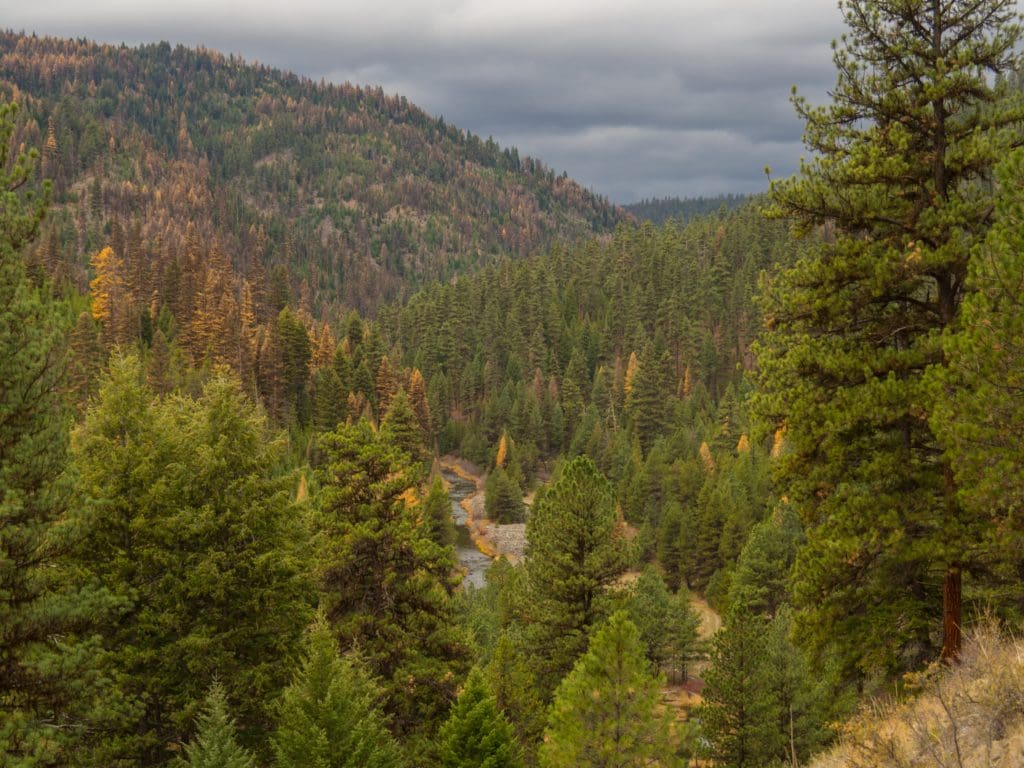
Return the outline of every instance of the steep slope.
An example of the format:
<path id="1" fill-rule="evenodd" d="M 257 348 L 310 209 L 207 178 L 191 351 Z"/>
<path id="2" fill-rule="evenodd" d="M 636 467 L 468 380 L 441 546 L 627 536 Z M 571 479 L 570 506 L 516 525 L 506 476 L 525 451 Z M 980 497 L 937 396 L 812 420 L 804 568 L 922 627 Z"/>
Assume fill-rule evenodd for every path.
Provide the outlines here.
<path id="1" fill-rule="evenodd" d="M 515 262 L 505 261 L 454 282 L 424 287 L 403 306 L 380 311 L 381 330 L 404 364 L 419 368 L 426 380 L 441 437 L 441 451 L 456 451 L 483 464 L 505 430 L 530 455 L 551 456 L 587 445 L 598 422 L 603 441 L 630 426 L 623 436 L 626 458 L 634 435 L 645 450 L 660 435 L 669 434 L 673 404 L 679 399 L 719 401 L 731 385 L 738 386 L 751 363 L 750 348 L 761 322 L 754 297 L 761 271 L 793 261 L 803 246 L 788 235 L 785 224 L 764 221 L 756 202 L 736 210 L 695 219 L 687 225 L 623 227 L 613 235 Z M 639 369 L 638 393 L 628 396 Z"/>
<path id="2" fill-rule="evenodd" d="M 0 33 L 0 94 L 21 102 L 22 117 L 15 145 L 45 146 L 41 171 L 56 187 L 48 259 L 67 262 L 69 276 L 83 289 L 89 257 L 109 242 L 113 223 L 136 235 L 137 245 L 148 252 L 183 252 L 189 221 L 197 243 L 217 242 L 244 277 L 259 267 L 287 266 L 291 292 L 309 291 L 302 299 L 315 310 L 341 304 L 364 310 L 408 293 L 410 286 L 469 270 L 499 254 L 525 255 L 559 240 L 610 230 L 625 213 L 535 160 L 461 130 L 380 89 L 320 83 L 207 50 L 192 50 L 163 43 L 132 48 L 7 33 Z"/>
<path id="3" fill-rule="evenodd" d="M 813 762 L 812 768 L 899 768 L 903 766 L 955 766 L 962 768 L 1015 768 L 1024 764 L 1024 642 L 1018 639 L 1004 639 L 991 629 L 981 629 L 967 643 L 962 663 L 950 668 L 935 668 L 920 676 L 918 695 L 905 701 L 866 708 L 863 714 L 841 727 L 840 744 Z"/>

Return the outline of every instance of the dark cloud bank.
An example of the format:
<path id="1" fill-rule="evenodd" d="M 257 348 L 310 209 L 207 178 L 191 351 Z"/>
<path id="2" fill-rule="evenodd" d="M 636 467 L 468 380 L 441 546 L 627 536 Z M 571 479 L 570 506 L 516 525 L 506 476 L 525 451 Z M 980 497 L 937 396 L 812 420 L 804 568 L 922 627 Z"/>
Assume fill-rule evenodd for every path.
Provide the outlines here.
<path id="1" fill-rule="evenodd" d="M 590 0 L 503 2 L 436 0 L 432 3 L 347 1 L 157 2 L 153 0 L 0 0 L 4 26 L 40 33 L 134 44 L 165 39 L 234 53 L 318 79 L 379 85 L 462 127 L 535 156 L 617 202 L 672 195 L 690 196 L 763 190 L 766 164 L 779 176 L 793 172 L 801 154 L 801 126 L 787 100 L 792 84 L 819 102 L 834 79 L 828 44 L 843 31 L 839 13 L 832 0 L 684 0 L 632 3 Z"/>

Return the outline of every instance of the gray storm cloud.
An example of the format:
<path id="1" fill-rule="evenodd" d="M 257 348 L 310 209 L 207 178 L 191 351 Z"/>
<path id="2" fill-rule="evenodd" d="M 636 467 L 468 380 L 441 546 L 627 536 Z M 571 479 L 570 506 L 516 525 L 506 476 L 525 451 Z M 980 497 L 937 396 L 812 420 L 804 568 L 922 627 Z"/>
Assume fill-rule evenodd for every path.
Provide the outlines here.
<path id="1" fill-rule="evenodd" d="M 540 159 L 619 203 L 647 197 L 759 191 L 765 187 L 763 168 L 769 164 L 778 175 L 791 173 L 801 156 L 801 128 L 787 99 L 792 84 L 819 102 L 834 79 L 828 44 L 842 32 L 841 16 L 832 0 L 687 0 L 622 3 L 599 0 L 527 0 L 515 3 L 449 0 L 430 2 L 266 2 L 155 2 L 151 0 L 44 0 L 33 3 L 0 0 L 3 24 L 17 30 L 130 44 L 163 40 L 218 49 L 312 77 L 381 86 L 456 124 Z"/>

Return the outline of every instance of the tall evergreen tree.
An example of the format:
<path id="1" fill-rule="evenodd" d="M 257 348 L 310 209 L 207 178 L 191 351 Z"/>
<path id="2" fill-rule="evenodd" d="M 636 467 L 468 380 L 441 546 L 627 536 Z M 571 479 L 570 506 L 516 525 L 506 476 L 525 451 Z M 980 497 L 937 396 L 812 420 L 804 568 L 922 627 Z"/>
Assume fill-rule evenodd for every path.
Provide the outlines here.
<path id="1" fill-rule="evenodd" d="M 103 606 L 73 589 L 61 555 L 70 531 L 63 523 L 68 489 L 60 480 L 65 466 L 69 420 L 62 402 L 65 326 L 47 291 L 36 288 L 28 281 L 20 252 L 37 235 L 49 195 L 31 189 L 36 153 L 9 155 L 16 108 L 12 103 L 0 106 L 0 596 L 0 763 L 20 768 L 69 762 L 62 749 L 77 724 L 75 709 L 82 709 L 92 695 L 80 686 L 69 636 L 88 614 L 100 611 Z"/>
<path id="2" fill-rule="evenodd" d="M 313 423 L 318 431 L 328 431 L 333 429 L 346 417 L 347 394 L 339 377 L 333 367 L 323 367 L 314 374 Z"/>
<path id="3" fill-rule="evenodd" d="M 659 669 L 666 658 L 669 636 L 673 629 L 667 622 L 672 596 L 660 574 L 651 566 L 647 566 L 633 586 L 627 606 L 627 612 L 630 619 L 637 628 L 648 660 L 653 664 L 655 669 Z"/>
<path id="4" fill-rule="evenodd" d="M 802 536 L 802 528 L 791 509 L 786 505 L 779 509 L 769 518 L 754 527 L 740 554 L 730 587 L 729 605 L 773 617 L 783 603 L 788 602 L 788 586 L 790 574 Z"/>
<path id="5" fill-rule="evenodd" d="M 527 524 L 526 572 L 531 605 L 529 618 L 544 687 L 551 692 L 585 649 L 588 631 L 604 614 L 603 592 L 625 567 L 624 548 L 613 540 L 616 512 L 611 486 L 588 457 L 578 457 L 565 465 L 555 480 L 537 500 Z"/>
<path id="6" fill-rule="evenodd" d="M 626 412 L 631 418 L 642 449 L 646 453 L 661 432 L 667 420 L 666 400 L 672 391 L 667 380 L 667 369 L 669 360 L 667 352 L 656 350 L 652 345 L 648 345 L 641 355 L 626 402 Z"/>
<path id="7" fill-rule="evenodd" d="M 391 398 L 389 406 L 383 417 L 381 428 L 388 436 L 391 441 L 411 457 L 418 460 L 425 458 L 427 454 L 427 448 L 425 442 L 425 434 L 420 427 L 416 416 L 411 407 L 408 397 L 403 389 L 399 389 Z"/>
<path id="8" fill-rule="evenodd" d="M 1018 511 L 1024 504 L 1024 401 L 1020 396 L 1024 382 L 1024 307 L 1022 301 L 1024 278 L 1024 191 L 1020 185 L 1024 174 L 1024 150 L 1015 150 L 1000 167 L 998 177 L 996 223 L 972 261 L 968 282 L 970 294 L 965 298 L 961 326 L 948 333 L 943 345 L 951 361 L 950 370 L 937 380 L 941 395 L 931 425 L 944 440 L 951 465 L 955 468 L 962 501 L 974 514 L 987 515 L 994 522 L 981 542 L 974 542 L 988 569 L 994 570 L 998 580 L 994 585 L 999 598 L 991 601 L 993 609 L 1005 610 L 1012 601 L 1017 611 L 1024 611 L 1024 597 L 1014 585 L 1020 585 L 1024 531 Z"/>
<path id="9" fill-rule="evenodd" d="M 768 674 L 767 620 L 754 614 L 738 611 L 730 614 L 723 629 L 716 635 L 710 657 L 711 666 L 705 674 L 704 700 L 696 714 L 707 742 L 706 753 L 716 764 L 731 768 L 761 768 L 772 763 L 778 751 L 778 734 L 776 725 L 782 716 L 781 705 L 770 689 Z"/>
<path id="10" fill-rule="evenodd" d="M 524 752 L 524 762 L 531 766 L 536 765 L 536 750 L 544 732 L 546 709 L 540 697 L 536 671 L 530 663 L 530 649 L 524 638 L 516 635 L 513 630 L 506 630 L 498 638 L 486 673 L 499 708 L 511 721 Z"/>
<path id="11" fill-rule="evenodd" d="M 136 357 L 114 358 L 97 400 L 73 436 L 73 465 L 84 510 L 84 536 L 72 552 L 79 578 L 98 581 L 119 599 L 120 611 L 97 625 L 107 652 L 108 673 L 125 703 L 115 724 L 88 733 L 93 764 L 155 764 L 167 760 L 167 745 L 185 740 L 212 680 L 219 677 L 236 703 L 243 744 L 256 745 L 269 723 L 268 705 L 287 680 L 289 655 L 295 650 L 308 617 L 312 588 L 298 559 L 298 529 L 290 502 L 292 480 L 276 474 L 283 446 L 274 437 L 262 412 L 244 396 L 237 381 L 218 377 L 208 383 L 197 400 L 183 395 L 157 399 L 144 383 L 142 366 Z"/>
<path id="12" fill-rule="evenodd" d="M 778 609 L 768 628 L 765 651 L 765 672 L 768 692 L 777 703 L 775 710 L 777 717 L 774 727 L 775 760 L 781 764 L 798 765 L 806 762 L 833 737 L 827 723 L 834 720 L 838 721 L 848 714 L 845 708 L 848 702 L 846 697 L 837 695 L 833 678 L 834 669 L 828 667 L 812 670 L 805 655 L 792 641 L 792 609 L 787 605 Z"/>
<path id="13" fill-rule="evenodd" d="M 691 604 L 689 592 L 685 588 L 681 588 L 670 598 L 665 623 L 668 628 L 667 644 L 664 652 L 666 665 L 671 674 L 678 673 L 685 680 L 689 672 L 689 667 L 692 662 L 704 658 L 705 648 L 700 636 L 701 617 Z"/>
<path id="14" fill-rule="evenodd" d="M 286 306 L 280 313 L 277 325 L 279 333 L 283 391 L 294 416 L 300 425 L 306 425 L 310 416 L 310 405 L 308 387 L 312 349 L 307 329 L 301 318 Z"/>
<path id="15" fill-rule="evenodd" d="M 448 547 L 454 545 L 456 536 L 452 516 L 452 502 L 445 488 L 440 475 L 436 475 L 433 480 L 428 493 L 423 502 L 422 523 L 431 539 L 441 547 Z"/>
<path id="16" fill-rule="evenodd" d="M 693 532 L 684 530 L 685 521 L 682 506 L 674 500 L 666 504 L 657 533 L 658 544 L 657 549 L 659 562 L 664 572 L 666 582 L 671 589 L 679 589 L 683 582 L 685 565 L 684 560 L 688 546 L 692 547 L 693 543 L 688 534 Z"/>
<path id="17" fill-rule="evenodd" d="M 488 518 L 503 524 L 510 523 L 517 523 L 523 521 L 524 506 L 522 500 L 522 491 L 515 479 L 501 466 L 496 466 L 488 476 L 485 488 L 485 511 Z"/>
<path id="18" fill-rule="evenodd" d="M 841 715 L 844 699 L 835 697 L 829 669 L 819 669 L 813 673 L 803 653 L 791 642 L 792 614 L 788 606 L 783 606 L 771 621 L 762 615 L 752 613 L 739 606 L 731 609 L 722 630 L 715 636 L 710 667 L 705 676 L 704 702 L 696 712 L 707 744 L 706 753 L 716 764 L 736 768 L 757 768 L 768 765 L 790 765 L 804 762 L 826 743 L 830 735 L 825 725 L 833 715 Z"/>
<path id="19" fill-rule="evenodd" d="M 795 599 L 802 610 L 803 635 L 819 648 L 832 644 L 843 654 L 846 669 L 897 671 L 931 657 L 940 648 L 945 658 L 956 657 L 960 647 L 962 573 L 973 565 L 972 547 L 985 523 L 960 504 L 952 471 L 928 423 L 937 401 L 927 373 L 947 364 L 940 333 L 958 321 L 970 253 L 990 226 L 992 206 L 988 191 L 993 165 L 1020 139 L 1024 107 L 999 76 L 1013 69 L 1020 32 L 1014 0 L 954 0 L 910 3 L 903 0 L 843 0 L 841 7 L 849 30 L 834 50 L 838 74 L 830 105 L 812 108 L 799 96 L 793 100 L 806 125 L 805 141 L 815 155 L 794 179 L 771 184 L 775 215 L 795 218 L 799 233 L 825 226 L 822 244 L 769 288 L 766 305 L 771 330 L 760 349 L 758 412 L 786 430 L 788 449 L 778 461 L 783 493 L 795 504 L 807 528 L 807 543 L 796 565 Z"/>
<path id="20" fill-rule="evenodd" d="M 75 325 L 69 334 L 66 376 L 66 387 L 68 400 L 80 413 L 84 411 L 89 399 L 95 391 L 96 380 L 104 359 L 103 349 L 95 322 L 89 312 L 83 311 L 79 315 Z"/>
<path id="21" fill-rule="evenodd" d="M 386 431 L 377 432 L 364 419 L 355 425 L 342 425 L 322 438 L 328 461 L 322 475 L 318 509 L 316 513 L 318 572 L 326 615 L 344 649 L 357 649 L 385 690 L 385 706 L 397 735 L 433 736 L 455 698 L 458 682 L 468 667 L 468 637 L 455 621 L 451 594 L 456 584 L 454 551 L 438 545 L 420 523 L 416 509 L 407 503 L 410 494 L 419 484 L 422 468 L 389 439 Z"/>
<path id="22" fill-rule="evenodd" d="M 670 712 L 660 704 L 660 680 L 649 668 L 638 631 L 623 612 L 617 612 L 596 632 L 587 651 L 559 686 L 551 708 L 545 740 L 540 749 L 540 765 L 544 768 L 650 768 L 676 765 L 670 739 Z"/>

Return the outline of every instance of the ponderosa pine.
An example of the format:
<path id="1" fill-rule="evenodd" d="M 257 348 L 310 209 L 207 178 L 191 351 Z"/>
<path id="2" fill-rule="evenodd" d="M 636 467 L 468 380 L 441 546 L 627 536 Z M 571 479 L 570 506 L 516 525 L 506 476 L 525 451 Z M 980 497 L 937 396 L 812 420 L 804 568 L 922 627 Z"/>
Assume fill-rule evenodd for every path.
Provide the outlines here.
<path id="1" fill-rule="evenodd" d="M 1018 512 L 1024 500 L 1024 400 L 1020 396 L 1024 383 L 1024 209 L 1024 150 L 1013 151 L 997 170 L 996 222 L 972 259 L 968 279 L 969 294 L 965 299 L 960 324 L 943 341 L 951 365 L 937 380 L 941 395 L 931 423 L 947 447 L 949 460 L 954 467 L 962 501 L 968 509 L 993 521 L 981 545 L 984 558 L 996 574 L 994 608 L 1001 613 L 1012 606 L 1018 613 L 1022 608 L 1019 572 L 1024 535 Z"/>
<path id="2" fill-rule="evenodd" d="M 529 621 L 542 685 L 551 692 L 586 648 L 588 630 L 606 615 L 605 590 L 625 568 L 625 551 L 614 539 L 616 508 L 611 486 L 589 458 L 577 457 L 563 467 L 554 482 L 538 497 L 528 521 L 526 561 L 527 587 L 530 596 Z"/>
<path id="3" fill-rule="evenodd" d="M 795 591 L 803 632 L 818 649 L 831 645 L 842 654 L 847 671 L 895 673 L 940 653 L 954 659 L 960 648 L 961 575 L 975 565 L 973 547 L 986 523 L 959 503 L 954 476 L 929 421 L 936 408 L 936 388 L 929 383 L 929 370 L 949 364 L 940 334 L 958 321 L 971 251 L 984 237 L 992 221 L 992 167 L 1020 139 L 1024 107 L 1000 76 L 1012 70 L 1020 32 L 1014 0 L 843 0 L 841 7 L 848 31 L 833 49 L 838 76 L 830 105 L 814 107 L 795 95 L 796 112 L 805 120 L 805 143 L 814 154 L 794 179 L 772 182 L 773 214 L 795 220 L 798 234 L 820 229 L 823 240 L 816 250 L 768 286 L 765 307 L 769 331 L 759 349 L 759 413 L 777 427 L 785 424 L 788 448 L 778 460 L 781 489 L 806 523 L 808 539 L 797 562 Z"/>
<path id="4" fill-rule="evenodd" d="M 321 438 L 327 458 L 320 480 L 321 489 L 315 513 L 317 570 L 325 615 L 343 650 L 356 649 L 384 690 L 384 705 L 397 736 L 418 738 L 434 734 L 455 698 L 460 678 L 468 671 L 469 637 L 455 620 L 452 593 L 457 583 L 453 548 L 439 545 L 419 519 L 419 511 L 410 498 L 420 482 L 423 468 L 388 437 L 386 428 L 377 433 L 367 420 L 341 426 Z"/>

